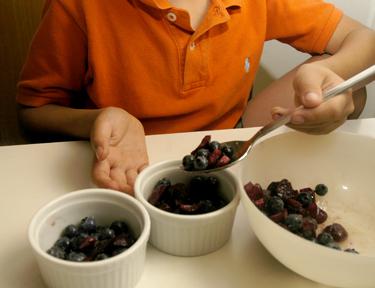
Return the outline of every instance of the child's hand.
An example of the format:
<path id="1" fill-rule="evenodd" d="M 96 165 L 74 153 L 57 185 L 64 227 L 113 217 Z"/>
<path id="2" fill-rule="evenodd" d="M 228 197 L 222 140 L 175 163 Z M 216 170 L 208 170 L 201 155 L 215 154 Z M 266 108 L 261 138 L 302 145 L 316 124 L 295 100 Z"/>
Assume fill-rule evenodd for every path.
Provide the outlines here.
<path id="1" fill-rule="evenodd" d="M 329 69 L 316 63 L 309 63 L 301 66 L 298 70 L 294 79 L 293 86 L 294 84 L 296 107 L 303 105 L 306 109 L 295 112 L 288 126 L 294 129 L 311 134 L 321 134 L 328 133 L 340 126 L 354 110 L 354 103 L 350 92 L 337 96 L 323 103 L 322 94 L 322 90 L 327 90 L 337 85 L 343 81 L 340 77 Z M 288 112 L 288 110 L 280 107 L 274 107 L 272 111 L 273 119 Z"/>
<path id="2" fill-rule="evenodd" d="M 92 174 L 94 182 L 100 187 L 108 188 L 122 191 L 133 195 L 133 188 L 135 180 L 138 174 L 148 163 L 148 157 L 145 142 L 145 136 L 142 124 L 134 117 L 122 109 L 109 107 L 102 110 L 96 119 L 91 130 L 91 143 L 96 155 L 93 167 Z"/>

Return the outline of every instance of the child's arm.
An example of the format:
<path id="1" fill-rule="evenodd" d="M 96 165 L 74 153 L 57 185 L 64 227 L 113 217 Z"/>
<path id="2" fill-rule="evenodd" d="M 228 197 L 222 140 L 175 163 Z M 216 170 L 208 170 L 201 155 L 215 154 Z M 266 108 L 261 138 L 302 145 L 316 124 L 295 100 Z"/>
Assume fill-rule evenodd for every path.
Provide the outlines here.
<path id="1" fill-rule="evenodd" d="M 326 53 L 333 54 L 329 57 L 324 56 L 314 57 L 305 64 L 292 71 L 276 81 L 259 94 L 250 102 L 244 117 L 244 122 L 245 126 L 261 126 L 272 118 L 264 114 L 260 114 L 259 111 L 272 111 L 274 118 L 278 114 L 284 114 L 291 108 L 302 103 L 307 107 L 317 107 L 313 109 L 306 109 L 295 115 L 295 124 L 289 125 L 293 128 L 311 133 L 326 133 L 334 129 L 344 122 L 347 117 L 352 113 L 354 108 L 352 99 L 350 95 L 337 97 L 318 107 L 320 100 L 311 102 L 303 102 L 302 94 L 304 95 L 309 91 L 315 91 L 320 98 L 321 92 L 321 88 L 336 84 L 341 80 L 337 78 L 337 75 L 345 79 L 375 63 L 375 32 L 344 15 L 326 49 Z M 356 101 L 356 109 L 361 110 L 363 105 L 363 101 Z M 304 123 L 297 124 L 298 117 L 304 117 Z M 295 100 L 294 97 L 295 90 L 297 94 Z M 360 95 L 364 93 L 359 91 Z"/>
<path id="2" fill-rule="evenodd" d="M 132 194 L 134 182 L 137 175 L 148 163 L 148 159 L 145 141 L 145 136 L 142 124 L 134 117 L 122 109 L 111 107 L 100 109 L 76 109 L 50 104 L 36 108 L 24 108 L 20 110 L 20 119 L 23 123 L 25 128 L 34 131 L 72 136 L 76 138 L 87 139 L 91 139 L 91 144 L 96 155 L 92 169 L 93 181 L 100 187 L 110 188 Z"/>

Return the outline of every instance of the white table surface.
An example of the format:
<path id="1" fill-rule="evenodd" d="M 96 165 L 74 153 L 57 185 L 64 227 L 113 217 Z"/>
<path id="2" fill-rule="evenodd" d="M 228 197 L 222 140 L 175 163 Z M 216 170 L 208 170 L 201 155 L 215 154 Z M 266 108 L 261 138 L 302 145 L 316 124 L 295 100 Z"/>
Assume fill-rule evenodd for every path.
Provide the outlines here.
<path id="1" fill-rule="evenodd" d="M 0 288 L 45 288 L 30 248 L 27 237 L 27 228 L 33 214 L 44 204 L 57 197 L 74 190 L 93 187 L 90 177 L 90 169 L 92 161 L 92 152 L 87 141 L 9 146 L 0 146 L 0 179 L 1 183 L 0 220 Z M 237 288 L 254 287 L 266 288 L 270 287 L 283 288 L 321 288 L 326 286 L 311 281 L 296 274 L 285 267 L 269 254 L 256 238 L 247 221 L 243 207 L 239 205 L 230 241 L 219 250 L 208 255 L 197 257 L 176 257 L 165 254 L 148 245 L 145 270 L 137 288 L 163 287 L 196 288 L 204 287 L 227 288 L 233 287 Z M 151 163 L 168 159 L 180 159 L 195 146 L 199 143 L 203 136 L 210 134 L 216 140 L 221 142 L 236 139 L 247 139 L 258 129 L 253 128 L 148 136 L 147 143 Z M 368 135 L 375 138 L 375 119 L 349 120 L 339 130 Z M 232 170 L 238 174 L 238 166 L 233 166 Z M 284 132 L 287 128 L 281 128 L 274 133 Z"/>

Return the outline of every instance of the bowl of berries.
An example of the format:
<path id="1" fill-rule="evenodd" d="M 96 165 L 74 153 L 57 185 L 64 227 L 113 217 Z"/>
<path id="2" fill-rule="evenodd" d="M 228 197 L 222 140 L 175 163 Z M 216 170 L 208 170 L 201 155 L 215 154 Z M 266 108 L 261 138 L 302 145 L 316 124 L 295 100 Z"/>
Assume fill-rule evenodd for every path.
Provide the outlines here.
<path id="1" fill-rule="evenodd" d="M 375 152 L 375 139 L 370 137 L 341 132 L 334 132 L 328 135 L 315 136 L 296 132 L 288 132 L 265 139 L 254 146 L 250 154 L 241 162 L 241 201 L 246 211 L 252 229 L 261 243 L 274 257 L 291 270 L 311 280 L 330 286 L 366 288 L 375 287 L 375 278 L 373 274 L 375 263 L 375 228 L 374 224 L 375 194 L 373 190 L 372 177 L 375 170 L 375 158 L 371 157 Z"/>
<path id="2" fill-rule="evenodd" d="M 93 188 L 70 192 L 50 202 L 40 209 L 33 217 L 29 226 L 28 237 L 42 276 L 48 287 L 80 287 L 84 288 L 123 287 L 133 288 L 137 284 L 142 274 L 146 255 L 146 249 L 150 231 L 150 221 L 148 213 L 138 201 L 129 195 L 108 189 Z"/>
<path id="3" fill-rule="evenodd" d="M 211 173 L 200 173 L 196 171 L 186 171 L 181 168 L 181 160 L 168 160 L 153 164 L 144 169 L 138 176 L 135 183 L 135 196 L 145 207 L 151 217 L 151 232 L 149 242 L 160 251 L 177 256 L 197 256 L 214 252 L 224 245 L 230 239 L 235 213 L 240 200 L 238 182 L 235 175 L 229 171 L 222 171 Z"/>

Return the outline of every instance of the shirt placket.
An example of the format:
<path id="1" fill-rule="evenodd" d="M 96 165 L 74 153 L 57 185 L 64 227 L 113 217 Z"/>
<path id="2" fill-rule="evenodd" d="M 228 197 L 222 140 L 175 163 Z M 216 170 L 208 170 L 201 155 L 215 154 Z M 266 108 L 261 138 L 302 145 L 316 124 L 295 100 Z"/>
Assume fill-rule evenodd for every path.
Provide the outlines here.
<path id="1" fill-rule="evenodd" d="M 185 91 L 197 88 L 206 85 L 209 78 L 209 33 L 212 28 L 229 20 L 230 17 L 222 3 L 218 1 L 213 1 L 204 20 L 195 32 L 193 31 L 190 25 L 189 16 L 186 12 L 178 9 L 171 9 L 165 14 L 168 21 L 174 25 L 176 30 L 173 34 L 179 39 L 176 39 L 180 49 L 180 68 L 182 83 L 182 90 Z"/>

